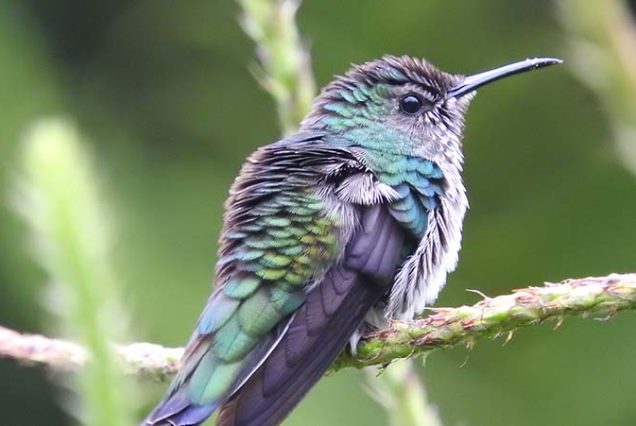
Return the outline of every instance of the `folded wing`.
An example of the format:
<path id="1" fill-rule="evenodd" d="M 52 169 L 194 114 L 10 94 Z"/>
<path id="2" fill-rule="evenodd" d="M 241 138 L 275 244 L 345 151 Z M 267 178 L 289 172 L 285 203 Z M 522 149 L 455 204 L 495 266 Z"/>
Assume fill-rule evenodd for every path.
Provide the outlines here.
<path id="1" fill-rule="evenodd" d="M 218 426 L 261 426 L 276 425 L 285 417 L 319 379 L 345 346 L 367 313 L 387 291 L 402 257 L 404 238 L 404 231 L 395 221 L 384 206 L 366 207 L 362 215 L 362 225 L 347 247 L 344 261 L 330 269 L 317 286 L 309 293 L 305 302 L 291 320 L 286 332 L 268 357 L 249 379 L 222 407 L 218 422 Z"/>

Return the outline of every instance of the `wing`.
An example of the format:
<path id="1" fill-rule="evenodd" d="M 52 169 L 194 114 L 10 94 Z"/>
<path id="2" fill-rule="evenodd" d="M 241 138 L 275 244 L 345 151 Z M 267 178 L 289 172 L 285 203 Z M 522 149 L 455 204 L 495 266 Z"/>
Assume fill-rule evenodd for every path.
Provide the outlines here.
<path id="1" fill-rule="evenodd" d="M 276 425 L 284 419 L 305 394 L 320 378 L 329 366 L 346 345 L 350 336 L 354 333 L 366 314 L 385 294 L 400 263 L 405 234 L 403 230 L 390 215 L 386 206 L 365 207 L 362 214 L 362 225 L 353 236 L 346 249 L 344 261 L 332 267 L 308 295 L 305 303 L 291 319 L 286 332 L 264 362 L 222 408 L 217 426 L 261 426 Z"/>
<path id="2" fill-rule="evenodd" d="M 195 425 L 201 423 L 232 395 L 239 395 L 251 387 L 264 371 L 280 359 L 278 347 L 291 352 L 293 365 L 281 379 L 303 367 L 306 351 L 315 352 L 315 345 L 322 339 L 327 339 L 328 345 L 314 364 L 306 365 L 317 379 L 341 349 L 368 309 L 383 295 L 395 269 L 395 264 L 381 268 L 388 275 L 376 283 L 364 275 L 376 269 L 384 249 L 372 240 L 382 237 L 396 246 L 398 240 L 386 229 L 382 235 L 374 235 L 386 214 L 379 211 L 373 214 L 357 234 L 347 248 L 349 263 L 338 269 L 328 269 L 341 255 L 352 230 L 344 229 L 357 212 L 350 211 L 344 219 L 343 212 L 329 205 L 328 195 L 316 188 L 334 187 L 342 183 L 342 177 L 365 172 L 364 168 L 350 152 L 323 142 L 322 135 L 311 133 L 297 136 L 263 148 L 250 157 L 233 187 L 227 206 L 216 277 L 217 288 L 209 300 L 186 349 L 181 368 L 164 399 L 146 420 L 146 425 Z M 292 405 L 287 401 L 281 413 L 285 415 Z M 338 312 L 342 309 L 352 312 L 351 318 Z M 331 336 L 328 330 L 338 326 L 338 332 Z"/>

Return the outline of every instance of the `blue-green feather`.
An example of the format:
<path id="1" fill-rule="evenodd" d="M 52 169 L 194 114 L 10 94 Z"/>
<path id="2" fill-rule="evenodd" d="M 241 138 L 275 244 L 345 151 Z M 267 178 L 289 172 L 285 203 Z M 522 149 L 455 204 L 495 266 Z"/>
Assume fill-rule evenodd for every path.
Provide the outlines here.
<path id="1" fill-rule="evenodd" d="M 443 193 L 443 188 L 441 181 L 443 174 L 441 170 L 434 162 L 416 157 L 388 153 L 375 150 L 368 150 L 365 159 L 374 170 L 380 170 L 377 174 L 381 182 L 392 187 L 398 195 L 397 199 L 390 203 L 389 209 L 393 217 L 407 229 L 417 238 L 423 237 L 427 228 L 429 210 L 438 206 L 439 198 Z"/>

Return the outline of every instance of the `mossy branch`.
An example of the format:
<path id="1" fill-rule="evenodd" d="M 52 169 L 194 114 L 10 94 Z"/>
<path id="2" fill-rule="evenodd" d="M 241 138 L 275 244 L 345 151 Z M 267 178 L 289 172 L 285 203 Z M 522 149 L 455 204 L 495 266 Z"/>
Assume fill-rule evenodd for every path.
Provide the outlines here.
<path id="1" fill-rule="evenodd" d="M 463 345 L 471 348 L 479 338 L 487 337 L 510 336 L 517 329 L 554 319 L 559 325 L 566 315 L 600 319 L 609 318 L 620 311 L 636 309 L 636 274 L 614 274 L 609 276 L 566 280 L 558 284 L 547 283 L 542 287 L 532 287 L 516 290 L 511 294 L 485 299 L 474 305 L 455 308 L 433 308 L 433 314 L 422 319 L 407 322 L 399 321 L 393 322 L 389 328 L 371 334 L 358 345 L 356 356 L 341 356 L 331 368 L 336 370 L 346 367 L 360 367 L 387 363 L 393 360 L 427 353 L 437 349 Z"/>
<path id="2" fill-rule="evenodd" d="M 395 321 L 387 328 L 368 335 L 359 343 L 356 355 L 342 354 L 330 369 L 334 371 L 347 367 L 359 368 L 374 365 L 384 365 L 398 359 L 422 355 L 437 349 L 443 349 L 461 345 L 471 348 L 480 338 L 504 336 L 509 337 L 516 330 L 552 319 L 556 320 L 558 325 L 567 316 L 577 316 L 587 318 L 606 319 L 621 311 L 636 309 L 636 274 L 613 274 L 608 276 L 566 280 L 557 284 L 548 283 L 541 287 L 530 287 L 517 290 L 511 294 L 485 299 L 473 305 L 454 308 L 434 308 L 431 315 L 415 321 Z M 69 342 L 36 335 L 24 335 L 0 326 L 0 357 L 10 358 L 26 365 L 40 365 L 55 371 L 67 372 L 77 370 L 84 366 L 90 358 L 87 352 L 82 346 Z M 169 348 L 147 343 L 136 343 L 129 345 L 118 346 L 117 351 L 128 373 L 142 378 L 163 381 L 175 373 L 182 350 L 178 348 Z"/>

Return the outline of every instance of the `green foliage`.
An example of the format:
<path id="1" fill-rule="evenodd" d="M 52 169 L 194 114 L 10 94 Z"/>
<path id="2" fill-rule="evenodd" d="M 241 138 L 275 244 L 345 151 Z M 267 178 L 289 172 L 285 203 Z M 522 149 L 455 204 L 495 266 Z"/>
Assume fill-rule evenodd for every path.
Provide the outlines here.
<path id="1" fill-rule="evenodd" d="M 14 198 L 19 210 L 28 223 L 38 261 L 46 272 L 49 283 L 47 304 L 53 316 L 55 325 L 65 336 L 86 346 L 91 354 L 91 360 L 77 377 L 73 377 L 75 394 L 70 410 L 86 424 L 97 425 L 126 426 L 132 422 L 129 388 L 122 376 L 121 369 L 112 350 L 111 344 L 124 338 L 127 319 L 120 307 L 117 298 L 118 283 L 111 265 L 110 250 L 109 216 L 104 210 L 92 164 L 85 152 L 76 129 L 62 119 L 48 119 L 37 122 L 25 136 L 20 179 L 17 183 Z"/>

